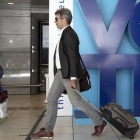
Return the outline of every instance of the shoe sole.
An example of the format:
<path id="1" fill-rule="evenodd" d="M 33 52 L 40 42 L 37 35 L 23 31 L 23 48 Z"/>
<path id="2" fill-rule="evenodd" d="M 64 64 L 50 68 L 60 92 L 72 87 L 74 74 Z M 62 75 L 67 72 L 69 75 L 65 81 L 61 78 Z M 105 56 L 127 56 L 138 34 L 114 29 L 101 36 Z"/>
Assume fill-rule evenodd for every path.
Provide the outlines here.
<path id="1" fill-rule="evenodd" d="M 42 137 L 39 139 L 47 139 L 45 138 L 49 139 L 52 139 L 52 137 Z"/>
<path id="2" fill-rule="evenodd" d="M 30 138 L 37 139 L 52 139 L 54 137 L 32 137 Z"/>

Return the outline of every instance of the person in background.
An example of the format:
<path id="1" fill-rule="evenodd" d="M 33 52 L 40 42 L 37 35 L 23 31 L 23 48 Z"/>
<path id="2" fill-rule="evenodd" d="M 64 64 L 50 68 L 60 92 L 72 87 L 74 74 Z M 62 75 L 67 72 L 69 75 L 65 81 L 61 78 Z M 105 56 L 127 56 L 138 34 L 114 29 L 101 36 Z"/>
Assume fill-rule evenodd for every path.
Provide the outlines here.
<path id="1" fill-rule="evenodd" d="M 0 65 L 0 93 L 4 92 L 3 91 L 3 89 L 1 83 L 1 79 L 4 73 L 3 70 L 3 69 Z"/>

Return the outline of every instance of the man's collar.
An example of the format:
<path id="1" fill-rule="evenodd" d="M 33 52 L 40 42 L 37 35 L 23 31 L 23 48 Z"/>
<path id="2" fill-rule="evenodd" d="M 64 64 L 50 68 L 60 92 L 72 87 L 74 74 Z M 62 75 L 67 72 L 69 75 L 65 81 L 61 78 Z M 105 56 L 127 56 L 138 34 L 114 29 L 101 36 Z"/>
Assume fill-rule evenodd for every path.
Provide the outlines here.
<path id="1" fill-rule="evenodd" d="M 67 25 L 69 26 L 66 26 L 62 29 L 60 30 L 61 32 L 62 33 L 64 29 L 65 29 L 71 25 Z"/>

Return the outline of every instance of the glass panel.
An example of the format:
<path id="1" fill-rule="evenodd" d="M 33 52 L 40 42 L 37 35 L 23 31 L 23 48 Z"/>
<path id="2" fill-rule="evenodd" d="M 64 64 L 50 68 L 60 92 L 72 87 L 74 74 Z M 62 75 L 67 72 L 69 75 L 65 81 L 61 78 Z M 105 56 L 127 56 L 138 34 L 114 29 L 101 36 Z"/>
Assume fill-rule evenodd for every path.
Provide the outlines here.
<path id="1" fill-rule="evenodd" d="M 49 26 L 47 25 L 42 25 L 42 40 L 41 55 L 41 64 L 48 64 L 49 62 L 48 58 L 49 60 Z"/>

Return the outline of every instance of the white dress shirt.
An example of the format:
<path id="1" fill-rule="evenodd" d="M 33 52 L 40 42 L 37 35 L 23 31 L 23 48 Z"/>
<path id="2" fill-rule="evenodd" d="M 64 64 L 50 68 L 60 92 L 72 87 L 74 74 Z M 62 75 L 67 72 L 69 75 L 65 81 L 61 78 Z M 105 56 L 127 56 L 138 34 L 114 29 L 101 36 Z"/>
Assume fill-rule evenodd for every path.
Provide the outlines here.
<path id="1" fill-rule="evenodd" d="M 60 30 L 59 38 L 56 46 L 57 47 L 56 50 L 56 58 L 55 63 L 56 61 L 56 67 L 57 69 L 61 69 L 60 59 L 59 54 L 59 45 L 62 33 L 64 29 L 68 27 L 67 25 L 65 28 L 64 26 L 64 28 Z"/>
<path id="2" fill-rule="evenodd" d="M 55 59 L 56 67 L 57 69 L 61 69 L 60 59 L 59 54 L 59 45 L 61 37 L 62 34 L 64 29 L 68 27 L 69 25 L 60 30 L 59 38 L 56 46 L 57 47 L 56 50 L 56 61 Z M 71 77 L 71 81 L 72 80 L 78 79 L 75 77 Z"/>

